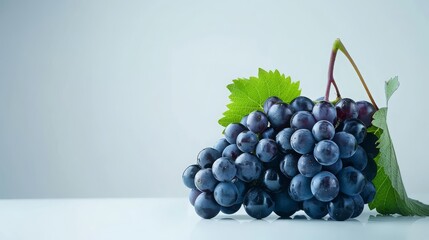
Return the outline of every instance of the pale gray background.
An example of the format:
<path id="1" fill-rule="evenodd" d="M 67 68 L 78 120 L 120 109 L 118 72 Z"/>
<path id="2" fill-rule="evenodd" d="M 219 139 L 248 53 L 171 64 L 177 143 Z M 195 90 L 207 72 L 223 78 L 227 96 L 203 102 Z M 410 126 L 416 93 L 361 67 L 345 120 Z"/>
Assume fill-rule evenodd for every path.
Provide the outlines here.
<path id="1" fill-rule="evenodd" d="M 44 1 L 0 1 L 0 197 L 4 198 L 186 196 L 186 189 L 182 186 L 181 175 L 184 168 L 195 161 L 199 150 L 214 143 L 221 135 L 222 129 L 217 123 L 228 102 L 226 85 L 234 78 L 256 75 L 258 68 L 278 69 L 301 83 L 303 94 L 315 98 L 323 95 L 331 46 L 334 39 L 340 36 L 360 68 L 379 105 L 384 106 L 384 81 L 395 75 L 399 76 L 401 87 L 392 99 L 389 122 L 406 187 L 410 195 L 429 192 L 429 177 L 427 99 L 429 83 L 429 5 L 424 1 L 357 1 L 347 4 L 342 1 L 88 1 Z M 368 99 L 350 65 L 340 54 L 334 72 L 343 95 L 357 99 Z"/>

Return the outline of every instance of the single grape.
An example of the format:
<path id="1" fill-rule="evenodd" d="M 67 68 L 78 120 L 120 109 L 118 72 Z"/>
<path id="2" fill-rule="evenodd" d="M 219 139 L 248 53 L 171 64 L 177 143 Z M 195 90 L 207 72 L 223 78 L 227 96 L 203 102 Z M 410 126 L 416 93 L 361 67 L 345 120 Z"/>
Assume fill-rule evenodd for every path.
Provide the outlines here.
<path id="1" fill-rule="evenodd" d="M 241 124 L 246 127 L 247 127 L 247 121 L 248 115 L 245 115 L 245 117 L 244 115 L 240 121 L 240 125 Z"/>
<path id="2" fill-rule="evenodd" d="M 194 206 L 196 198 L 202 193 L 202 192 L 196 189 L 191 189 L 191 192 L 190 190 L 188 198 L 192 206 Z"/>
<path id="3" fill-rule="evenodd" d="M 236 139 L 239 134 L 247 129 L 245 126 L 239 123 L 231 123 L 225 128 L 224 135 L 226 139 L 229 143 L 234 144 L 236 143 Z"/>
<path id="4" fill-rule="evenodd" d="M 315 219 L 320 219 L 327 215 L 328 214 L 328 210 L 327 207 L 328 203 L 326 202 L 322 202 L 318 200 L 315 198 L 310 198 L 312 199 L 305 200 L 303 203 L 303 209 L 304 211 L 310 218 Z"/>
<path id="5" fill-rule="evenodd" d="M 337 144 L 340 154 L 340 158 L 348 158 L 352 156 L 355 152 L 357 148 L 357 144 L 356 140 L 354 136 L 348 133 L 344 132 L 339 132 L 334 135 L 333 141 Z"/>
<path id="6" fill-rule="evenodd" d="M 195 176 L 194 182 L 197 189 L 203 192 L 213 192 L 215 187 L 216 186 L 218 182 L 214 177 L 211 168 L 205 168 L 207 169 L 202 169 L 197 172 Z"/>
<path id="7" fill-rule="evenodd" d="M 261 161 L 266 162 L 271 162 L 277 154 L 278 153 L 278 149 L 277 145 L 275 141 L 271 139 L 263 139 L 261 140 L 260 140 L 256 147 L 256 155 Z"/>
<path id="8" fill-rule="evenodd" d="M 219 152 L 213 148 L 205 148 L 198 153 L 197 160 L 198 165 L 202 168 L 211 168 L 211 167 L 215 160 L 222 156 L 221 155 L 220 152 Z"/>
<path id="9" fill-rule="evenodd" d="M 232 144 L 228 146 L 227 146 L 222 153 L 222 157 L 226 157 L 230 159 L 234 160 L 239 156 L 242 154 L 242 150 L 241 152 L 239 148 L 238 148 L 236 144 Z"/>
<path id="10" fill-rule="evenodd" d="M 371 126 L 372 119 L 373 115 L 376 111 L 375 107 L 370 103 L 366 101 L 358 101 L 356 103 L 358 110 L 358 119 L 362 121 L 365 125 L 367 127 Z"/>
<path id="11" fill-rule="evenodd" d="M 300 209 L 299 203 L 293 200 L 292 200 L 287 191 L 288 190 L 286 190 L 276 193 L 274 193 L 273 198 L 273 199 L 275 203 L 274 212 L 279 216 L 283 218 L 289 217 L 294 214 L 294 213 Z"/>
<path id="12" fill-rule="evenodd" d="M 273 97 L 270 97 L 264 102 L 263 109 L 266 114 L 268 114 L 268 112 L 272 105 L 273 105 L 277 103 L 282 103 L 283 101 L 279 98 L 275 96 L 271 96 Z"/>
<path id="13" fill-rule="evenodd" d="M 338 180 L 340 184 L 340 191 L 345 194 L 351 196 L 357 195 L 361 193 L 365 184 L 365 178 L 362 173 L 354 168 L 349 166 L 344 168 L 337 174 Z"/>
<path id="14" fill-rule="evenodd" d="M 314 106 L 314 104 L 312 100 L 304 96 L 300 96 L 296 98 L 290 103 L 290 106 L 294 112 L 302 111 L 306 111 L 311 112 Z"/>
<path id="15" fill-rule="evenodd" d="M 182 179 L 185 186 L 191 189 L 195 189 L 196 187 L 194 181 L 196 173 L 201 169 L 198 165 L 189 165 L 184 171 L 182 175 Z"/>
<path id="16" fill-rule="evenodd" d="M 271 139 L 275 140 L 276 138 L 277 133 L 273 128 L 269 127 L 261 134 L 261 137 L 264 139 Z"/>
<path id="17" fill-rule="evenodd" d="M 343 160 L 344 166 L 352 166 L 356 169 L 360 171 L 361 171 L 366 167 L 368 162 L 368 158 L 366 153 L 364 149 L 360 146 L 358 144 L 358 146 L 355 153 L 349 158 L 344 158 Z"/>
<path id="18" fill-rule="evenodd" d="M 326 120 L 332 123 L 333 124 L 335 124 L 337 117 L 337 113 L 335 108 L 333 104 L 329 102 L 325 101 L 321 101 L 317 103 L 316 103 L 314 107 L 313 108 L 312 113 L 316 121 L 325 120 Z"/>
<path id="19" fill-rule="evenodd" d="M 215 187 L 214 192 L 214 197 L 217 203 L 222 206 L 227 207 L 229 207 L 235 204 L 237 200 L 239 192 L 237 188 L 234 183 L 230 182 L 221 182 Z"/>
<path id="20" fill-rule="evenodd" d="M 201 217 L 205 219 L 209 219 L 215 217 L 220 211 L 220 205 L 216 202 L 212 193 L 211 193 L 204 192 L 199 195 L 195 201 L 194 205 L 196 213 Z"/>
<path id="21" fill-rule="evenodd" d="M 290 139 L 290 144 L 293 149 L 297 152 L 301 154 L 304 154 L 309 153 L 314 149 L 315 141 L 311 132 L 307 129 L 299 129 L 293 133 Z"/>
<path id="22" fill-rule="evenodd" d="M 317 161 L 322 165 L 327 166 L 334 164 L 339 158 L 340 154 L 340 150 L 336 143 L 330 140 L 323 140 L 319 142 L 318 142 L 315 147 L 313 151 L 314 156 Z"/>
<path id="23" fill-rule="evenodd" d="M 302 175 L 303 174 L 299 174 L 292 178 L 292 179 L 290 183 L 289 190 L 289 194 L 292 199 L 296 201 L 303 201 L 309 199 L 314 196 L 312 195 L 310 184 L 311 186 L 311 178 L 308 178 Z"/>
<path id="24" fill-rule="evenodd" d="M 237 188 L 239 193 L 238 196 L 236 203 L 237 204 L 242 204 L 243 202 L 244 197 L 247 192 L 248 189 L 247 188 L 246 183 L 237 178 L 236 178 L 234 179 L 233 179 L 232 183 L 234 183 Z"/>
<path id="25" fill-rule="evenodd" d="M 221 206 L 221 207 L 220 211 L 225 214 L 233 214 L 237 212 L 238 212 L 241 207 L 241 202 L 240 204 L 236 204 L 229 207 L 227 207 Z"/>
<path id="26" fill-rule="evenodd" d="M 294 132 L 295 131 L 291 128 L 286 128 L 282 130 L 276 135 L 276 142 L 282 152 L 287 153 L 288 151 L 293 150 L 291 146 L 290 141 L 291 137 Z"/>
<path id="27" fill-rule="evenodd" d="M 347 119 L 356 118 L 358 117 L 358 111 L 356 103 L 351 99 L 347 98 L 343 98 L 336 104 L 337 118 L 341 122 Z"/>
<path id="28" fill-rule="evenodd" d="M 379 149 L 376 147 L 377 145 L 378 138 L 372 133 L 367 133 L 365 138 L 363 142 L 360 145 L 364 148 L 368 155 L 372 155 L 371 156 L 373 159 L 379 153 Z"/>
<path id="29" fill-rule="evenodd" d="M 366 136 L 367 132 L 365 125 L 359 120 L 357 119 L 348 119 L 344 121 L 343 128 L 342 126 L 343 131 L 351 134 L 355 137 L 358 144 L 361 144 L 364 140 Z"/>
<path id="30" fill-rule="evenodd" d="M 343 167 L 343 163 L 342 159 L 338 159 L 334 164 L 326 166 L 323 166 L 322 169 L 324 171 L 328 171 L 334 174 L 335 176 Z"/>
<path id="31" fill-rule="evenodd" d="M 249 190 L 244 199 L 243 205 L 245 210 L 248 215 L 254 218 L 259 219 L 265 218 L 271 214 L 275 207 L 275 203 L 274 202 L 268 193 L 259 188 L 254 188 Z"/>
<path id="32" fill-rule="evenodd" d="M 270 107 L 268 112 L 267 115 L 271 125 L 275 130 L 279 130 L 285 128 L 289 126 L 291 117 L 292 117 L 293 113 L 288 104 L 284 103 L 276 103 Z"/>
<path id="33" fill-rule="evenodd" d="M 217 143 L 214 145 L 214 149 L 218 151 L 220 153 L 222 153 L 226 147 L 230 145 L 230 143 L 224 138 L 220 138 L 222 139 L 219 139 Z"/>
<path id="34" fill-rule="evenodd" d="M 237 170 L 236 174 L 239 179 L 245 182 L 250 182 L 255 180 L 259 178 L 261 174 L 262 169 L 262 165 L 258 158 L 255 156 L 251 154 L 247 153 L 242 153 L 235 161 L 236 166 Z"/>
<path id="35" fill-rule="evenodd" d="M 291 178 L 292 178 L 298 174 L 299 174 L 298 166 L 298 162 L 300 157 L 300 155 L 295 153 L 288 153 L 290 154 L 286 154 L 283 159 L 280 163 L 280 170 L 286 177 Z"/>
<path id="36" fill-rule="evenodd" d="M 334 199 L 338 194 L 340 189 L 340 185 L 338 179 L 331 173 L 326 171 L 322 171 L 314 176 L 311 181 L 311 192 L 317 200 L 324 202 L 328 202 Z"/>
<path id="37" fill-rule="evenodd" d="M 275 170 L 273 169 L 267 169 L 264 174 L 263 176 L 263 180 L 262 181 L 266 189 L 272 192 L 277 192 L 281 190 L 284 186 L 286 181 L 286 179 Z"/>
<path id="38" fill-rule="evenodd" d="M 297 112 L 292 116 L 290 126 L 294 129 L 305 129 L 312 130 L 313 126 L 315 125 L 316 121 L 312 114 L 310 112 L 304 111 L 300 111 L 298 112 Z"/>
<path id="39" fill-rule="evenodd" d="M 247 153 L 254 152 L 256 146 L 259 140 L 257 135 L 254 132 L 250 131 L 242 131 L 237 137 L 236 144 L 239 149 L 243 152 L 249 152 Z"/>
<path id="40" fill-rule="evenodd" d="M 351 217 L 351 218 L 355 218 L 359 216 L 363 211 L 364 207 L 364 202 L 361 196 L 360 195 L 356 195 L 351 197 L 354 203 L 354 211 Z"/>
<path id="41" fill-rule="evenodd" d="M 266 115 L 262 112 L 258 111 L 252 111 L 248 116 L 246 121 L 248 129 L 255 133 L 259 134 L 263 132 L 268 126 L 268 119 Z"/>
<path id="42" fill-rule="evenodd" d="M 237 171 L 234 163 L 229 159 L 225 157 L 221 157 L 215 161 L 212 167 L 212 171 L 215 178 L 219 181 L 231 181 L 235 176 Z"/>
<path id="43" fill-rule="evenodd" d="M 298 169 L 300 173 L 306 177 L 312 177 L 321 171 L 322 167 L 316 160 L 312 154 L 304 154 L 299 158 L 298 165 Z"/>
<path id="44" fill-rule="evenodd" d="M 374 199 L 376 192 L 376 190 L 374 184 L 370 181 L 366 180 L 365 183 L 364 187 L 360 195 L 362 198 L 365 204 L 368 203 L 372 202 L 373 198 Z"/>
<path id="45" fill-rule="evenodd" d="M 343 195 L 338 195 L 333 201 L 328 204 L 328 212 L 331 218 L 337 221 L 343 221 L 348 219 L 353 215 L 354 209 L 354 201 L 350 197 Z"/>
<path id="46" fill-rule="evenodd" d="M 366 166 L 362 171 L 362 173 L 368 181 L 372 181 L 376 176 L 377 172 L 377 165 L 373 159 L 371 158 L 369 158 Z"/>
<path id="47" fill-rule="evenodd" d="M 335 128 L 332 123 L 326 120 L 320 120 L 313 126 L 312 131 L 313 135 L 316 140 L 316 141 L 327 140 L 332 140 L 335 134 Z"/>

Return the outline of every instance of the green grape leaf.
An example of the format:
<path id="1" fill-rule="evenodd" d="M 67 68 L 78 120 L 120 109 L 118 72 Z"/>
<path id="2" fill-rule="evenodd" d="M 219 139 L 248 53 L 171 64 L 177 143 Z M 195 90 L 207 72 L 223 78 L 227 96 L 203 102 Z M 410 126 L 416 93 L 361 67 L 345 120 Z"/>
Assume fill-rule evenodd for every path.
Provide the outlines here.
<path id="1" fill-rule="evenodd" d="M 260 68 L 258 73 L 258 77 L 240 78 L 233 80 L 233 83 L 228 85 L 227 87 L 231 93 L 229 97 L 231 101 L 227 106 L 228 110 L 223 113 L 224 116 L 218 121 L 220 125 L 226 127 L 228 124 L 240 122 L 241 118 L 253 111 L 258 110 L 263 110 L 263 104 L 268 97 L 277 96 L 285 102 L 288 103 L 301 94 L 301 90 L 299 88 L 299 82 L 292 82 L 290 77 L 286 77 L 277 70 L 273 71 L 266 71 Z"/>
<path id="2" fill-rule="evenodd" d="M 380 109 L 374 114 L 372 124 L 374 125 L 367 131 L 374 133 L 379 139 L 377 143 L 377 148 L 379 148 L 379 153 L 374 160 L 376 161 L 378 169 L 377 174 L 373 182 L 376 188 L 376 194 L 374 199 L 369 205 L 370 209 L 375 209 L 382 214 L 400 214 L 406 216 L 418 215 L 419 216 L 429 216 L 429 206 L 418 201 L 408 197 L 404 186 L 402 180 L 393 144 L 389 132 L 387 124 L 387 118 L 388 106 Z M 393 94 L 399 87 L 399 82 L 397 77 L 395 77 L 386 82 L 385 88 L 387 105 L 389 100 Z"/>

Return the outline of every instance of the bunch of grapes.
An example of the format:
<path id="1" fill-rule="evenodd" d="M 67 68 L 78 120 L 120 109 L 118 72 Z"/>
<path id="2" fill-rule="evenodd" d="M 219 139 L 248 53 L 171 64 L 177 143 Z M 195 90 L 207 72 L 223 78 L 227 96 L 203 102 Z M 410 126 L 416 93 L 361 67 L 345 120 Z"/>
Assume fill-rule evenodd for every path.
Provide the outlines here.
<path id="1" fill-rule="evenodd" d="M 226 214 L 232 214 L 238 211 L 242 205 L 249 216 L 259 219 L 267 217 L 273 212 L 281 217 L 288 217 L 302 209 L 310 218 L 319 219 L 329 215 L 332 219 L 340 221 L 359 216 L 362 212 L 365 204 L 371 202 L 375 195 L 375 188 L 372 182 L 377 172 L 377 167 L 374 158 L 379 152 L 375 145 L 377 137 L 371 133 L 367 133 L 367 129 L 370 125 L 375 109 L 373 105 L 366 101 L 354 101 L 348 98 L 343 98 L 335 105 L 327 101 L 320 101 L 316 103 L 304 96 L 297 97 L 289 105 L 273 95 L 264 102 L 263 111 L 253 111 L 238 123 L 229 124 L 224 131 L 224 137 L 217 142 L 214 147 L 205 148 L 197 155 L 197 163 L 186 168 L 182 176 L 184 184 L 191 189 L 189 199 L 197 214 L 206 219 L 215 217 L 220 211 Z"/>

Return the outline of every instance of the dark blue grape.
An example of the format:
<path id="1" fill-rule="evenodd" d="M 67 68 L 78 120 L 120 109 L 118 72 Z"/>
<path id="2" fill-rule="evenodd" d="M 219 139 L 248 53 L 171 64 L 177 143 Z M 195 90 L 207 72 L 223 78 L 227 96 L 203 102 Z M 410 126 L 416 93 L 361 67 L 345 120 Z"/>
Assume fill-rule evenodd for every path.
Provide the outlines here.
<path id="1" fill-rule="evenodd" d="M 317 200 L 324 202 L 328 202 L 334 199 L 338 194 L 340 189 L 340 185 L 338 179 L 331 173 L 326 171 L 322 171 L 314 176 L 311 181 L 311 192 Z"/>
<path id="2" fill-rule="evenodd" d="M 237 188 L 239 193 L 238 196 L 236 204 L 242 204 L 244 197 L 248 189 L 247 188 L 246 183 L 237 178 L 233 180 L 232 183 L 234 183 Z"/>
<path id="3" fill-rule="evenodd" d="M 252 111 L 248 116 L 246 121 L 248 129 L 255 133 L 259 134 L 266 130 L 266 129 L 268 126 L 268 119 L 266 115 L 262 112 L 258 111 Z"/>
<path id="4" fill-rule="evenodd" d="M 360 145 L 364 148 L 368 155 L 373 158 L 379 153 L 379 149 L 376 147 L 377 145 L 378 138 L 372 133 L 367 133 L 367 134 L 364 140 Z"/>
<path id="5" fill-rule="evenodd" d="M 208 192 L 213 192 L 215 187 L 218 182 L 215 178 L 214 178 L 211 167 L 206 169 L 202 169 L 196 173 L 194 181 L 196 188 L 201 191 L 205 192 L 210 191 Z"/>
<path id="6" fill-rule="evenodd" d="M 271 125 L 275 130 L 279 130 L 284 128 L 289 127 L 291 117 L 292 117 L 293 113 L 289 106 L 285 103 L 277 103 L 273 105 L 272 105 L 269 110 L 267 114 L 269 120 Z"/>
<path id="7" fill-rule="evenodd" d="M 353 215 L 354 209 L 354 202 L 350 197 L 343 195 L 338 195 L 333 201 L 328 204 L 328 212 L 331 218 L 337 221 L 343 221 L 348 219 Z"/>
<path id="8" fill-rule="evenodd" d="M 202 192 L 196 189 L 191 189 L 191 192 L 190 190 L 188 198 L 191 204 L 192 205 L 194 206 L 196 198 L 202 193 Z"/>
<path id="9" fill-rule="evenodd" d="M 372 202 L 375 196 L 376 192 L 376 190 L 374 184 L 370 181 L 366 180 L 365 183 L 364 187 L 360 195 L 362 198 L 365 204 L 368 203 Z"/>
<path id="10" fill-rule="evenodd" d="M 347 119 L 356 118 L 358 117 L 358 111 L 356 103 L 351 99 L 347 98 L 343 98 L 336 104 L 337 118 L 341 122 Z"/>
<path id="11" fill-rule="evenodd" d="M 263 180 L 262 181 L 266 189 L 272 192 L 277 192 L 281 190 L 286 184 L 286 179 L 275 170 L 273 169 L 267 169 L 264 174 L 263 176 Z"/>
<path id="12" fill-rule="evenodd" d="M 371 126 L 372 119 L 373 115 L 376 111 L 375 107 L 370 103 L 366 101 L 358 101 L 356 103 L 358 110 L 358 119 L 362 121 L 365 125 L 367 127 Z"/>
<path id="13" fill-rule="evenodd" d="M 215 149 L 220 153 L 222 153 L 226 147 L 230 145 L 230 144 L 225 138 L 221 138 L 221 140 L 220 138 L 216 144 L 215 143 L 214 149 Z"/>
<path id="14" fill-rule="evenodd" d="M 332 140 L 335 134 L 335 128 L 332 123 L 326 120 L 320 120 L 313 126 L 312 131 L 313 135 L 316 140 L 316 141 L 327 140 Z"/>
<path id="15" fill-rule="evenodd" d="M 259 188 L 254 188 L 249 190 L 244 199 L 243 206 L 248 215 L 254 218 L 259 219 L 265 218 L 271 214 L 275 207 L 275 203 L 274 202 L 268 193 Z"/>
<path id="16" fill-rule="evenodd" d="M 271 139 L 275 140 L 277 133 L 273 128 L 270 127 L 266 129 L 261 135 L 262 138 L 265 139 Z"/>
<path id="17" fill-rule="evenodd" d="M 216 202 L 212 193 L 202 192 L 197 198 L 194 205 L 196 213 L 201 217 L 207 219 L 209 219 L 215 217 L 220 211 L 220 205 Z"/>
<path id="18" fill-rule="evenodd" d="M 344 158 L 343 160 L 344 166 L 352 166 L 356 169 L 360 171 L 362 171 L 366 167 L 368 162 L 368 158 L 366 153 L 364 149 L 360 146 L 358 146 L 355 153 L 349 158 Z"/>
<path id="19" fill-rule="evenodd" d="M 336 133 L 333 139 L 333 140 L 337 145 L 339 149 L 340 153 L 340 158 L 348 158 L 352 156 L 355 152 L 357 148 L 357 144 L 356 140 L 354 136 L 348 133 L 344 132 L 339 132 L 337 133 Z"/>
<path id="20" fill-rule="evenodd" d="M 185 186 L 191 189 L 196 189 L 194 181 L 196 173 L 201 169 L 198 165 L 189 165 L 184 171 L 182 175 L 182 179 Z"/>
<path id="21" fill-rule="evenodd" d="M 334 174 L 335 176 L 343 167 L 343 163 L 342 159 L 338 159 L 334 164 L 326 166 L 323 166 L 322 169 L 324 171 L 328 171 Z"/>
<path id="22" fill-rule="evenodd" d="M 372 181 L 376 176 L 377 172 L 377 165 L 373 159 L 368 159 L 367 165 L 366 166 L 362 171 L 362 173 L 368 181 Z"/>
<path id="23" fill-rule="evenodd" d="M 261 161 L 266 162 L 271 162 L 277 154 L 278 153 L 278 149 L 277 145 L 275 141 L 271 139 L 263 139 L 261 140 L 260 140 L 256 147 L 256 155 Z"/>
<path id="24" fill-rule="evenodd" d="M 219 183 L 218 183 L 214 190 L 214 197 L 217 203 L 222 206 L 227 207 L 229 207 L 235 204 L 238 198 L 239 192 L 235 184 L 231 182 L 221 182 Z"/>
<path id="25" fill-rule="evenodd" d="M 312 154 L 305 154 L 301 156 L 298 162 L 298 169 L 300 173 L 306 177 L 312 177 L 321 171 L 322 167 L 316 160 Z"/>
<path id="26" fill-rule="evenodd" d="M 273 97 L 270 97 L 264 102 L 263 109 L 266 114 L 268 114 L 268 112 L 272 105 L 273 105 L 277 103 L 282 103 L 283 101 L 279 98 L 275 96 L 271 96 Z"/>
<path id="27" fill-rule="evenodd" d="M 366 136 L 367 132 L 365 125 L 359 120 L 357 119 L 349 119 L 345 121 L 344 120 L 343 128 L 342 126 L 343 131 L 351 134 L 355 137 L 358 144 L 361 144 L 364 140 Z"/>
<path id="28" fill-rule="evenodd" d="M 300 155 L 295 153 L 288 153 L 290 154 L 286 154 L 283 159 L 280 163 L 280 170 L 286 177 L 291 178 L 292 178 L 298 174 L 299 174 L 298 166 L 298 162 L 300 157 Z"/>
<path id="29" fill-rule="evenodd" d="M 312 100 L 304 96 L 300 96 L 296 98 L 295 98 L 290 104 L 291 109 L 295 112 L 302 111 L 306 111 L 311 112 L 314 106 L 314 104 Z"/>
<path id="30" fill-rule="evenodd" d="M 361 196 L 360 195 L 356 195 L 351 197 L 354 203 L 354 211 L 351 217 L 352 218 L 358 217 L 363 211 L 364 207 L 364 202 Z"/>
<path id="31" fill-rule="evenodd" d="M 242 131 L 237 137 L 236 144 L 239 149 L 243 152 L 249 152 L 247 153 L 254 152 L 256 146 L 259 140 L 257 135 L 254 132 L 250 131 Z"/>
<path id="32" fill-rule="evenodd" d="M 228 146 L 224 149 L 224 150 L 222 154 L 223 157 L 226 157 L 230 159 L 234 160 L 239 156 L 242 154 L 242 150 L 241 152 L 239 148 L 238 148 L 236 144 L 232 144 Z"/>
<path id="33" fill-rule="evenodd" d="M 236 139 L 239 134 L 247 129 L 245 126 L 239 123 L 231 123 L 225 128 L 224 135 L 226 139 L 229 143 L 234 144 L 236 143 Z"/>
<path id="34" fill-rule="evenodd" d="M 283 218 L 289 217 L 294 214 L 294 213 L 300 209 L 299 203 L 291 199 L 287 190 L 273 194 L 273 199 L 275 203 L 274 213 Z"/>
<path id="35" fill-rule="evenodd" d="M 245 115 L 245 117 L 244 115 L 240 121 L 240 125 L 241 124 L 246 127 L 247 125 L 247 121 L 248 115 Z"/>
<path id="36" fill-rule="evenodd" d="M 291 137 L 294 132 L 295 131 L 291 128 L 286 128 L 282 130 L 276 135 L 276 142 L 282 152 L 287 153 L 288 151 L 293 150 L 291 146 L 290 141 Z"/>
<path id="37" fill-rule="evenodd" d="M 315 143 L 315 141 L 312 134 L 310 130 L 306 129 L 299 129 L 293 133 L 290 139 L 290 144 L 293 149 L 298 153 L 303 154 L 309 153 L 313 151 Z"/>
<path id="38" fill-rule="evenodd" d="M 261 174 L 262 170 L 262 165 L 258 158 L 255 156 L 251 154 L 247 153 L 243 153 L 237 158 L 235 162 L 237 170 L 236 174 L 239 179 L 245 182 L 250 182 L 255 180 L 259 178 Z"/>
<path id="39" fill-rule="evenodd" d="M 337 174 L 338 180 L 340 184 L 340 191 L 345 194 L 351 196 L 357 195 L 361 193 L 365 184 L 365 178 L 362 173 L 354 168 L 349 166 L 344 168 Z"/>
<path id="40" fill-rule="evenodd" d="M 328 214 L 328 210 L 327 207 L 328 203 L 326 202 L 322 202 L 318 200 L 315 198 L 310 198 L 312 199 L 305 200 L 303 203 L 303 209 L 304 211 L 310 218 L 315 219 L 320 219 L 327 215 Z"/>
<path id="41" fill-rule="evenodd" d="M 227 207 L 221 206 L 221 209 L 220 209 L 222 213 L 227 214 L 233 214 L 237 212 L 241 207 L 241 202 L 240 204 L 236 204 L 229 207 Z"/>
<path id="42" fill-rule="evenodd" d="M 313 108 L 312 113 L 316 121 L 325 120 L 326 120 L 332 123 L 333 124 L 335 124 L 337 117 L 337 113 L 335 108 L 333 104 L 329 102 L 325 101 L 321 101 L 317 103 L 316 103 L 314 107 Z"/>
<path id="43" fill-rule="evenodd" d="M 290 197 L 294 200 L 297 201 L 303 201 L 309 199 L 313 197 L 313 195 L 311 191 L 311 178 L 308 178 L 300 174 L 299 174 L 292 178 L 292 179 L 290 183 L 289 192 Z"/>
<path id="44" fill-rule="evenodd" d="M 315 147 L 313 153 L 315 158 L 321 165 L 328 166 L 334 164 L 339 158 L 340 154 L 340 150 L 336 143 L 330 140 L 323 140 L 319 142 L 318 142 Z"/>
<path id="45" fill-rule="evenodd" d="M 212 171 L 215 178 L 219 181 L 231 181 L 235 176 L 237 171 L 234 163 L 229 159 L 225 157 L 221 157 L 215 161 L 212 167 Z"/>
<path id="46" fill-rule="evenodd" d="M 298 112 L 297 112 L 292 116 L 290 126 L 294 129 L 305 129 L 312 130 L 313 127 L 316 122 L 315 118 L 313 116 L 310 112 L 304 111 L 300 111 Z"/>
<path id="47" fill-rule="evenodd" d="M 211 168 L 211 167 L 215 160 L 221 157 L 221 153 L 216 150 L 213 148 L 206 148 L 199 152 L 199 153 L 197 157 L 197 161 L 198 165 L 202 168 Z"/>

